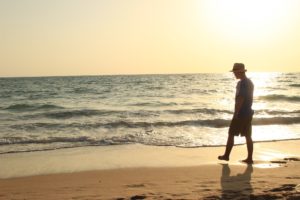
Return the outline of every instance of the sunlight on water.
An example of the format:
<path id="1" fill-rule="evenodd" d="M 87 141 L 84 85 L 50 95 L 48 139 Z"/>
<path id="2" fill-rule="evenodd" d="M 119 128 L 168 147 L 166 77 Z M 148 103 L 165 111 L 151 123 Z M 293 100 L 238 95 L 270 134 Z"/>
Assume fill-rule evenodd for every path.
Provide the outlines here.
<path id="1" fill-rule="evenodd" d="M 264 149 L 258 148 L 256 151 L 258 154 L 257 158 L 260 160 L 269 161 L 275 160 L 291 156 L 293 155 L 290 155 L 282 153 L 283 152 L 279 150 L 277 151 L 271 151 L 268 149 Z M 261 145 L 257 144 L 256 147 L 258 147 Z"/>
<path id="2" fill-rule="evenodd" d="M 267 126 L 253 126 L 252 134 L 253 138 L 253 140 L 258 141 L 274 140 L 278 140 L 287 139 L 293 137 L 297 131 L 296 127 L 300 128 L 300 127 L 296 126 L 287 126 L 273 125 L 269 125 Z"/>
<path id="3" fill-rule="evenodd" d="M 260 102 L 254 100 L 256 99 L 262 96 L 268 95 L 270 92 L 270 88 L 275 88 L 277 83 L 276 84 L 276 79 L 279 75 L 280 77 L 280 73 L 258 73 L 252 72 L 254 73 L 249 73 L 249 76 L 251 80 L 252 80 L 255 86 L 254 93 L 254 99 L 253 109 L 256 110 L 266 109 L 268 104 L 267 102 Z"/>
<path id="4" fill-rule="evenodd" d="M 260 164 L 255 164 L 252 166 L 259 168 L 265 168 L 263 169 L 268 168 L 275 168 L 282 167 L 282 164 L 272 163 L 262 163 Z"/>
<path id="5" fill-rule="evenodd" d="M 280 73 L 263 73 L 251 72 L 253 73 L 249 73 L 249 75 L 248 75 L 255 84 L 255 89 L 254 96 L 261 96 L 266 94 L 267 92 L 267 88 L 271 88 L 275 86 L 276 86 L 277 82 L 273 80 L 276 80 L 280 75 Z"/>

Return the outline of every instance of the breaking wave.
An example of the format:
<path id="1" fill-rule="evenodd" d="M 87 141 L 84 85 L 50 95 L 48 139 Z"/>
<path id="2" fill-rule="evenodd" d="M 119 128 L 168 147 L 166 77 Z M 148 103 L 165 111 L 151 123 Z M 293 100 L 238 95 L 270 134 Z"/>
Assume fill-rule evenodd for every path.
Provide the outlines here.
<path id="1" fill-rule="evenodd" d="M 300 101 L 300 96 L 292 96 L 280 95 L 272 94 L 274 95 L 270 95 L 262 96 L 258 97 L 259 100 L 277 101 L 289 101 L 293 102 L 297 101 L 296 102 Z"/>
<path id="2" fill-rule="evenodd" d="M 171 121 L 145 122 L 146 121 L 140 122 L 119 121 L 104 123 L 100 123 L 102 122 L 96 123 L 34 123 L 11 125 L 10 128 L 14 129 L 32 131 L 41 128 L 50 130 L 71 129 L 89 130 L 93 129 L 102 128 L 112 129 L 121 128 L 132 128 L 143 129 L 151 127 L 153 128 L 158 127 L 169 127 L 196 126 L 208 127 L 219 128 L 228 127 L 231 121 L 232 120 L 220 119 L 214 119 L 210 120 L 190 120 L 170 122 Z M 270 118 L 253 118 L 253 125 L 283 125 L 296 124 L 300 123 L 300 117 L 274 117 Z"/>
<path id="3" fill-rule="evenodd" d="M 4 110 L 19 111 L 33 111 L 44 110 L 59 109 L 63 109 L 64 107 L 59 106 L 51 104 L 36 105 L 28 104 L 13 104 L 15 105 L 11 105 L 3 109 L 6 109 Z"/>
<path id="4" fill-rule="evenodd" d="M 291 84 L 288 86 L 295 87 L 300 87 L 300 84 Z"/>

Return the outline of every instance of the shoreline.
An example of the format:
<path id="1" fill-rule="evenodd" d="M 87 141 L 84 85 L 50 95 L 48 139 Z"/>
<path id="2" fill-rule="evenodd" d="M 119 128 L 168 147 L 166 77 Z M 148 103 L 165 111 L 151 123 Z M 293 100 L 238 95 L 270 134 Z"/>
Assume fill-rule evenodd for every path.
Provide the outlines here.
<path id="1" fill-rule="evenodd" d="M 0 155 L 0 180 L 18 177 L 25 177 L 39 175 L 67 173 L 101 170 L 133 168 L 146 168 L 175 167 L 191 167 L 205 165 L 214 165 L 222 162 L 217 160 L 217 156 L 224 152 L 224 146 L 212 147 L 184 148 L 171 146 L 151 146 L 139 144 L 129 144 L 127 145 L 98 146 L 60 149 L 56 150 L 27 152 L 3 154 Z M 273 160 L 278 160 L 289 157 L 300 157 L 300 155 L 297 150 L 300 144 L 300 140 L 286 140 L 280 141 L 254 142 L 254 159 L 257 164 L 267 162 Z M 235 165 L 241 165 L 240 161 L 245 157 L 247 152 L 245 144 L 234 146 L 229 163 Z"/>
<path id="2" fill-rule="evenodd" d="M 137 145 L 155 147 L 171 147 L 187 149 L 200 148 L 208 148 L 223 147 L 227 146 L 225 144 L 223 145 L 213 145 L 193 146 L 190 147 L 188 145 L 187 147 L 183 146 L 161 145 L 148 145 L 137 143 L 128 143 L 130 144 L 126 144 L 106 145 L 91 145 L 83 146 L 65 147 L 53 149 L 32 150 L 26 151 L 17 151 L 1 152 L 0 155 L 4 155 L 28 153 L 41 152 L 57 151 L 67 149 L 71 149 L 90 148 L 97 148 L 113 146 L 120 146 Z M 287 139 L 269 140 L 265 140 L 253 141 L 254 145 L 256 143 L 269 143 L 276 142 L 300 140 L 300 138 L 289 138 L 291 139 Z M 235 146 L 239 146 L 247 144 L 244 142 L 245 143 L 239 143 L 233 145 Z"/>

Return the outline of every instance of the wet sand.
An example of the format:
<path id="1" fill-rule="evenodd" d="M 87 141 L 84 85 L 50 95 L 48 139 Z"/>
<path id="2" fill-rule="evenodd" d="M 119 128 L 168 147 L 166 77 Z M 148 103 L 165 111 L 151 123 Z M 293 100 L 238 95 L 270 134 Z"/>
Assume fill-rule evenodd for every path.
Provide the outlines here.
<path id="1" fill-rule="evenodd" d="M 189 149 L 170 147 L 152 147 L 140 145 L 129 145 L 113 148 L 107 148 L 97 147 L 59 150 L 54 151 L 11 154 L 0 155 L 0 189 L 0 199 L 261 199 L 300 199 L 300 165 L 299 140 L 277 142 L 255 143 L 254 164 L 249 166 L 238 161 L 246 156 L 246 145 L 234 146 L 230 162 L 217 161 L 216 157 L 223 152 L 224 147 L 216 147 L 194 148 Z"/>

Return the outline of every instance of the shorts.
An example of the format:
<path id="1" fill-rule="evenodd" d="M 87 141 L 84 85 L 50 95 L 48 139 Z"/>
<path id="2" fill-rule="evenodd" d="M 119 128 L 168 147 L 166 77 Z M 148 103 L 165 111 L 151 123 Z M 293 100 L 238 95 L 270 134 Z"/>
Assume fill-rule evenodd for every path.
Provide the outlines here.
<path id="1" fill-rule="evenodd" d="M 252 134 L 252 115 L 248 117 L 237 118 L 233 118 L 230 125 L 229 129 L 229 133 L 230 135 L 239 136 L 251 136 Z"/>

